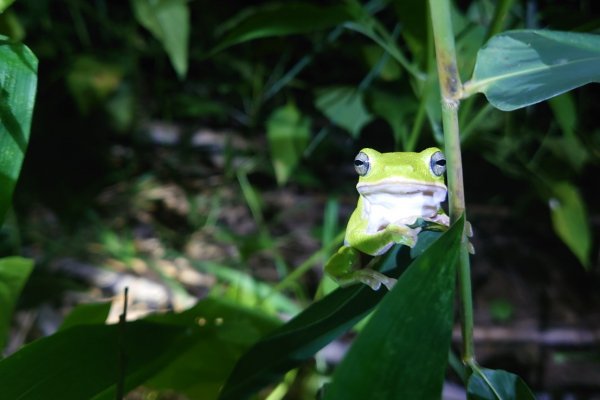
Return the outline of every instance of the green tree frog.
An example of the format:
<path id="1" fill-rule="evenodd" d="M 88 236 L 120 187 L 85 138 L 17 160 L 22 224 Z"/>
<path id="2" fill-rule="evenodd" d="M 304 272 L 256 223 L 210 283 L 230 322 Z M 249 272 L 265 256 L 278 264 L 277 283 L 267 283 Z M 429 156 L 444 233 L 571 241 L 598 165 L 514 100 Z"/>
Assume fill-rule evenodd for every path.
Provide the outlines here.
<path id="1" fill-rule="evenodd" d="M 354 165 L 359 178 L 356 188 L 359 194 L 358 203 L 348 222 L 344 244 L 325 264 L 325 271 L 341 285 L 361 282 L 368 285 L 374 290 L 378 290 L 382 284 L 391 290 L 396 280 L 369 268 L 359 268 L 360 252 L 373 256 L 382 255 L 396 243 L 412 247 L 416 244 L 418 233 L 423 229 L 446 229 L 449 224 L 449 219 L 442 209 L 440 204 L 446 199 L 447 191 L 444 179 L 446 161 L 442 152 L 437 148 L 432 147 L 419 152 L 401 152 L 381 153 L 369 148 L 362 149 L 355 158 Z"/>

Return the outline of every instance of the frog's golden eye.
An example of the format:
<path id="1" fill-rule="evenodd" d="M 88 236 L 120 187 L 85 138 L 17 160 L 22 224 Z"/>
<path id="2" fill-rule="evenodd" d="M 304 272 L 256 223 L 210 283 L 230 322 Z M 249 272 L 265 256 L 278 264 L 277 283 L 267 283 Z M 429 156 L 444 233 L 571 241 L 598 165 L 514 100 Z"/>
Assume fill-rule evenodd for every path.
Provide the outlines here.
<path id="1" fill-rule="evenodd" d="M 443 175 L 446 169 L 446 160 L 442 152 L 438 151 L 431 156 L 430 163 L 430 168 L 433 174 L 438 177 Z"/>
<path id="2" fill-rule="evenodd" d="M 364 176 L 369 172 L 370 168 L 370 164 L 368 155 L 363 152 L 359 152 L 354 161 L 354 166 L 356 171 L 359 176 Z"/>

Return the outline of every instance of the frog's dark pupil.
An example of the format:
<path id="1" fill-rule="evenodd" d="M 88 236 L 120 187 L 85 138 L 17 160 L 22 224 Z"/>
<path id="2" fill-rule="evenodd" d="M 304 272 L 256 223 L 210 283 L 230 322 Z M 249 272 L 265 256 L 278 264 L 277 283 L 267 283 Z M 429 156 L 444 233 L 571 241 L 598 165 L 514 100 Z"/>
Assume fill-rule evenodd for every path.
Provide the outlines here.
<path id="1" fill-rule="evenodd" d="M 437 161 L 436 160 L 436 164 L 440 166 L 445 166 L 446 164 L 446 160 L 442 159 Z"/>
<path id="2" fill-rule="evenodd" d="M 357 160 L 354 161 L 355 166 L 362 166 L 364 164 L 363 161 Z"/>

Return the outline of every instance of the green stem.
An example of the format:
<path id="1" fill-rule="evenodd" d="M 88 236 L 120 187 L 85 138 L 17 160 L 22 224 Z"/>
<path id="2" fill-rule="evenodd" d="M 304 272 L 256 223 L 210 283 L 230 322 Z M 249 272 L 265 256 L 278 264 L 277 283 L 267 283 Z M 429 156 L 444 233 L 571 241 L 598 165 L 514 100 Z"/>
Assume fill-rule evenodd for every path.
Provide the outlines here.
<path id="1" fill-rule="evenodd" d="M 450 0 L 429 0 L 429 6 L 432 22 L 437 63 L 441 92 L 442 119 L 444 131 L 445 153 L 447 161 L 447 171 L 450 219 L 452 223 L 461 217 L 465 212 L 465 205 L 458 114 L 459 101 L 462 91 L 462 86 L 458 72 L 454 39 L 451 17 Z M 469 256 L 467 248 L 468 241 L 465 235 L 462 242 L 458 266 L 458 276 L 459 292 L 461 303 L 462 319 L 461 323 L 463 340 L 463 362 L 467 365 L 471 365 L 474 361 L 473 318 L 472 295 Z"/>

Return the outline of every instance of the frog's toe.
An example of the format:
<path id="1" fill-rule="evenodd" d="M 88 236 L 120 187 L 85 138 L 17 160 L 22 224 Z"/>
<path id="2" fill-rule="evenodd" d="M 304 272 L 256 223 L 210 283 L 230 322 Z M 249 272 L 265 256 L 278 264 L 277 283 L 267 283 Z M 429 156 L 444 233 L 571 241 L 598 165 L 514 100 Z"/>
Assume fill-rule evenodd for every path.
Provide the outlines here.
<path id="1" fill-rule="evenodd" d="M 470 221 L 465 221 L 464 229 L 465 231 L 466 236 L 470 238 L 473 237 L 474 234 L 472 224 L 471 225 Z"/>
<path id="2" fill-rule="evenodd" d="M 417 241 L 417 231 L 412 230 L 408 232 L 404 231 L 405 232 L 394 232 L 392 236 L 393 240 L 395 243 L 405 245 L 409 247 L 414 247 Z"/>
<path id="3" fill-rule="evenodd" d="M 467 241 L 467 249 L 469 253 L 469 254 L 473 255 L 476 254 L 475 248 L 474 248 L 473 244 L 469 241 Z"/>
<path id="4" fill-rule="evenodd" d="M 375 279 L 368 277 L 364 277 L 360 279 L 360 282 L 367 285 L 368 286 L 373 290 L 376 291 L 380 289 L 382 283 L 379 281 Z"/>
<path id="5" fill-rule="evenodd" d="M 373 270 L 367 269 L 356 271 L 356 277 L 358 281 L 369 286 L 372 290 L 376 291 L 380 289 L 381 285 L 384 285 L 390 291 L 398 280 L 387 276 L 379 272 Z"/>

